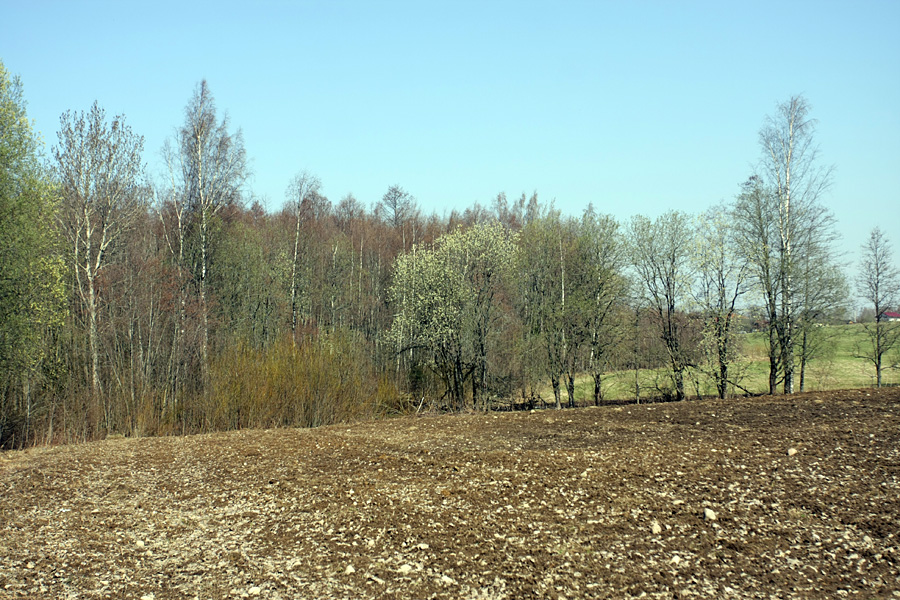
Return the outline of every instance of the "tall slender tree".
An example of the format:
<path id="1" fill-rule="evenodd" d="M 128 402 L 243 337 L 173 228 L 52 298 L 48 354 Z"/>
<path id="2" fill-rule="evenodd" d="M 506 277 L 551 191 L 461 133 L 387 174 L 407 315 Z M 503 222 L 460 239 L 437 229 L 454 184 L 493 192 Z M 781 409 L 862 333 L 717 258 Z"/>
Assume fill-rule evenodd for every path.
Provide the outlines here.
<path id="1" fill-rule="evenodd" d="M 208 381 L 209 365 L 209 315 L 208 278 L 210 266 L 212 244 L 211 233 L 214 219 L 224 207 L 241 201 L 242 188 L 249 174 L 241 130 L 230 132 L 227 115 L 220 120 L 217 116 L 215 102 L 206 80 L 202 80 L 185 109 L 185 121 L 178 133 L 178 142 L 181 155 L 181 161 L 183 188 L 186 194 L 185 203 L 197 228 L 198 263 L 194 276 L 198 282 L 201 326 L 201 378 L 205 387 Z"/>
<path id="2" fill-rule="evenodd" d="M 780 275 L 778 251 L 778 201 L 758 176 L 751 176 L 742 186 L 731 212 L 731 220 L 734 225 L 737 249 L 750 266 L 750 281 L 762 297 L 767 335 L 767 346 L 769 367 L 768 382 L 768 394 L 775 394 L 780 380 L 783 354 L 780 349 L 779 322 L 779 308 L 783 279 Z"/>
<path id="3" fill-rule="evenodd" d="M 820 197 L 831 184 L 833 168 L 819 165 L 818 160 L 819 151 L 815 138 L 817 122 L 809 117 L 810 105 L 803 96 L 795 96 L 777 106 L 775 114 L 767 117 L 759 135 L 762 154 L 760 173 L 764 181 L 778 199 L 778 269 L 781 291 L 778 326 L 785 393 L 794 393 L 795 334 L 797 317 L 795 272 L 797 268 L 796 248 L 798 231 L 815 212 Z"/>
<path id="4" fill-rule="evenodd" d="M 570 222 L 564 220 L 558 211 L 551 210 L 530 220 L 522 230 L 518 265 L 520 288 L 518 296 L 518 309 L 526 338 L 526 352 L 535 356 L 528 362 L 536 366 L 549 379 L 554 396 L 555 408 L 562 409 L 560 384 L 564 380 L 570 356 L 574 361 L 570 333 L 567 329 L 567 290 L 569 299 L 568 306 L 571 310 L 571 286 L 567 287 L 567 271 L 566 267 L 567 257 L 576 246 L 574 232 Z M 569 281 L 572 274 L 569 268 Z"/>
<path id="5" fill-rule="evenodd" d="M 190 181 L 185 179 L 185 157 L 173 147 L 171 140 L 167 140 L 161 151 L 167 167 L 168 182 L 155 191 L 155 206 L 161 231 L 162 244 L 168 251 L 172 266 L 172 284 L 176 289 L 172 302 L 175 315 L 171 323 L 171 342 L 166 369 L 166 386 L 162 407 L 167 410 L 175 407 L 184 390 L 188 377 L 187 369 L 186 342 L 188 323 L 188 312 L 190 269 L 188 262 L 188 235 L 191 216 L 187 203 L 189 196 L 188 190 Z"/>
<path id="6" fill-rule="evenodd" d="M 589 355 L 587 367 L 594 381 L 594 403 L 598 406 L 602 398 L 602 377 L 607 367 L 613 350 L 623 338 L 623 325 L 620 321 L 627 291 L 627 282 L 623 273 L 626 259 L 624 246 L 618 223 L 610 216 L 597 214 L 590 205 L 584 212 L 581 222 L 581 237 L 584 249 L 584 261 L 588 269 L 588 276 L 585 281 L 587 297 L 591 299 L 586 308 L 586 332 L 589 337 Z"/>
<path id="7" fill-rule="evenodd" d="M 824 207 L 815 206 L 812 212 L 804 216 L 802 224 L 797 228 L 794 261 L 795 309 L 795 353 L 799 374 L 797 385 L 800 392 L 806 391 L 807 373 L 811 362 L 827 355 L 830 350 L 829 339 L 835 334 L 821 326 L 826 322 L 833 321 L 846 311 L 851 293 L 835 246 L 838 236 L 835 217 Z"/>
<path id="8" fill-rule="evenodd" d="M 296 210 L 296 223 L 290 281 L 291 325 L 292 339 L 296 340 L 298 315 L 299 258 L 302 224 L 311 216 L 309 208 L 311 200 L 318 192 L 321 187 L 321 181 L 315 176 L 304 171 L 295 175 L 288 187 L 287 194 L 288 199 Z"/>

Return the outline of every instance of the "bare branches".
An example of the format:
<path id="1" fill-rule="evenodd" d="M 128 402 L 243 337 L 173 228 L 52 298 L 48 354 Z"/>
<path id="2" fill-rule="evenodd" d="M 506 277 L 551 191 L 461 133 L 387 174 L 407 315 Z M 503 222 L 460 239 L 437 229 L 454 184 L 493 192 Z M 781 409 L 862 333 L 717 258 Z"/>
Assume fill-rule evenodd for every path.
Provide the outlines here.
<path id="1" fill-rule="evenodd" d="M 98 303 L 99 299 L 98 278 L 107 263 L 107 255 L 112 247 L 145 209 L 146 195 L 141 158 L 144 138 L 133 133 L 120 115 L 107 122 L 105 111 L 95 102 L 87 114 L 68 111 L 62 115 L 58 134 L 59 146 L 53 150 L 63 200 L 60 218 L 72 252 L 77 291 L 88 318 L 89 340 L 92 361 L 91 376 L 93 396 L 98 399 L 101 391 L 99 363 Z"/>
<path id="2" fill-rule="evenodd" d="M 874 308 L 875 322 L 865 324 L 868 348 L 858 348 L 857 355 L 872 363 L 876 371 L 876 386 L 881 387 L 884 356 L 900 343 L 900 323 L 893 323 L 886 313 L 891 309 L 896 309 L 900 298 L 900 272 L 894 263 L 892 246 L 886 235 L 880 228 L 876 227 L 872 231 L 869 238 L 862 248 L 863 253 L 856 281 L 859 294 Z"/>
<path id="3" fill-rule="evenodd" d="M 210 236 L 211 221 L 223 207 L 240 202 L 242 187 L 249 175 L 242 135 L 239 129 L 235 134 L 229 133 L 227 116 L 217 121 L 215 103 L 207 84 L 203 79 L 185 109 L 185 121 L 177 136 L 181 154 L 182 180 L 186 205 L 199 223 L 199 239 L 200 261 L 198 272 L 195 276 L 199 282 L 202 327 L 201 332 L 201 365 L 204 388 L 208 379 L 209 363 L 209 314 L 207 292 L 207 284 L 212 242 Z"/>
<path id="4" fill-rule="evenodd" d="M 777 201 L 777 221 L 765 227 L 766 231 L 777 232 L 777 260 L 775 272 L 770 274 L 777 279 L 780 290 L 777 320 L 770 320 L 779 337 L 780 365 L 784 371 L 784 393 L 794 393 L 795 331 L 797 324 L 797 286 L 795 279 L 798 258 L 797 245 L 819 243 L 821 235 L 828 235 L 828 226 L 818 226 L 819 217 L 826 211 L 818 204 L 820 196 L 831 186 L 833 167 L 818 164 L 818 148 L 815 138 L 816 121 L 809 117 L 809 103 L 801 96 L 796 96 L 777 106 L 775 115 L 767 116 L 759 135 L 762 156 L 760 170 L 763 193 L 770 193 Z M 770 220 L 772 215 L 759 215 L 764 219 Z"/>
<path id="5" fill-rule="evenodd" d="M 878 226 L 871 231 L 869 238 L 862 247 L 863 254 L 860 261 L 859 270 L 856 280 L 858 291 L 863 298 L 874 306 L 876 321 L 883 321 L 885 310 L 897 308 L 900 303 L 900 271 L 894 262 L 893 250 L 892 245 L 886 234 Z"/>
<path id="6" fill-rule="evenodd" d="M 713 367 L 712 374 L 720 398 L 725 398 L 730 380 L 729 370 L 737 352 L 733 325 L 738 299 L 748 290 L 749 262 L 737 252 L 739 245 L 735 243 L 735 229 L 725 207 L 721 206 L 710 209 L 702 215 L 699 222 L 695 258 L 697 277 L 697 290 L 695 297 L 704 316 L 704 330 L 710 362 Z"/>
<path id="7" fill-rule="evenodd" d="M 296 338 L 298 306 L 297 302 L 298 282 L 297 275 L 299 256 L 301 226 L 305 218 L 304 209 L 310 204 L 311 198 L 317 195 L 321 185 L 319 178 L 304 171 L 294 176 L 286 192 L 288 201 L 296 207 L 296 225 L 292 264 L 291 269 L 290 293 L 291 297 L 291 329 L 292 339 Z"/>
<path id="8" fill-rule="evenodd" d="M 668 353 L 677 400 L 685 399 L 684 372 L 689 362 L 682 334 L 683 324 L 678 312 L 684 310 L 683 303 L 687 302 L 693 274 L 690 259 L 693 245 L 694 233 L 685 214 L 673 211 L 660 216 L 655 222 L 639 215 L 632 220 L 628 235 L 632 266 L 646 301 L 658 318 L 661 337 Z"/>

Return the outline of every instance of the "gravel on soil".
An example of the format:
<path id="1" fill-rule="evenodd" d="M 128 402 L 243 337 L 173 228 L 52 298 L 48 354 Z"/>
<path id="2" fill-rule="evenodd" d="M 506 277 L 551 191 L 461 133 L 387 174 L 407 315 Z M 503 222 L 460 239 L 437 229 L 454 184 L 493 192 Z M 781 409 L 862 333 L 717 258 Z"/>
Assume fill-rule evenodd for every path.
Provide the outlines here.
<path id="1" fill-rule="evenodd" d="M 124 439 L 0 454 L 0 598 L 138 598 L 142 600 L 252 598 L 900 598 L 900 388 L 578 409 L 408 417 L 307 430 L 256 430 L 184 437 Z"/>

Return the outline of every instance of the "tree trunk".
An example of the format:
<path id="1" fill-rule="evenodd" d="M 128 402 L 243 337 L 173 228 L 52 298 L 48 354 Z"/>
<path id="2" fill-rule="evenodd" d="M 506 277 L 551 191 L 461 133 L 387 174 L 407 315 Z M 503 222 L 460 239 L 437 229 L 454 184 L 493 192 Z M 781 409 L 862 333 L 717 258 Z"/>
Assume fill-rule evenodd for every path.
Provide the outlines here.
<path id="1" fill-rule="evenodd" d="M 806 327 L 804 327 L 801 337 L 800 373 L 799 378 L 799 392 L 801 393 L 805 391 L 805 373 L 807 364 L 808 348 L 808 340 Z"/>
<path id="2" fill-rule="evenodd" d="M 555 376 L 551 376 L 551 382 L 554 395 L 555 407 L 557 410 L 561 410 L 561 396 L 559 376 L 553 375 Z"/>
<path id="3" fill-rule="evenodd" d="M 562 232 L 559 230 L 559 251 L 561 279 L 561 314 L 566 316 L 566 275 L 565 264 L 562 241 Z M 555 404 L 557 409 L 561 409 L 561 402 L 559 386 L 559 379 L 557 378 L 554 383 Z M 562 325 L 562 356 L 564 357 L 568 354 L 568 350 L 565 325 Z M 574 386 L 569 396 L 569 400 L 570 406 L 573 402 Z M 567 379 L 567 392 L 569 387 Z"/>
<path id="4" fill-rule="evenodd" d="M 882 371 L 881 356 L 878 356 L 876 360 L 876 388 L 882 388 Z"/>
<path id="5" fill-rule="evenodd" d="M 22 374 L 22 395 L 25 417 L 24 427 L 22 429 L 22 440 L 19 445 L 24 447 L 29 437 L 32 425 L 32 409 L 31 376 L 27 372 Z M 51 431 L 52 429 L 52 419 L 51 421 Z"/>
<path id="6" fill-rule="evenodd" d="M 209 340 L 207 293 L 206 285 L 207 281 L 208 217 L 205 207 L 201 209 L 201 225 L 200 232 L 201 260 L 200 285 L 201 323 L 201 382 L 204 394 L 208 391 L 209 377 L 209 354 L 208 350 Z"/>
<path id="7" fill-rule="evenodd" d="M 292 343 L 296 345 L 297 311 L 297 276 L 299 247 L 301 227 L 301 205 L 298 199 L 297 208 L 297 216 L 291 274 L 291 325 Z"/>
<path id="8" fill-rule="evenodd" d="M 89 331 L 89 346 L 91 358 L 91 389 L 94 402 L 100 402 L 101 392 L 101 388 L 99 372 L 99 350 L 98 313 L 95 288 L 95 278 L 93 273 L 89 273 L 87 277 L 88 281 L 88 293 Z"/>
<path id="9" fill-rule="evenodd" d="M 639 369 L 636 362 L 635 364 L 634 371 L 634 380 L 635 400 L 636 404 L 640 404 L 641 398 L 640 389 Z"/>
<path id="10" fill-rule="evenodd" d="M 882 344 L 884 325 L 882 324 L 880 314 L 876 313 L 876 321 L 874 361 L 876 370 L 876 387 L 881 389 L 882 383 L 882 357 L 883 353 Z M 879 309 L 876 306 L 876 311 Z"/>
<path id="11" fill-rule="evenodd" d="M 777 391 L 778 361 L 778 338 L 776 330 L 775 320 L 771 319 L 769 325 L 769 347 L 768 351 L 769 355 L 769 395 L 775 395 Z"/>
<path id="12" fill-rule="evenodd" d="M 457 410 L 461 412 L 465 409 L 465 401 L 464 397 L 465 393 L 463 371 L 461 361 L 459 357 L 456 357 L 454 364 L 453 387 Z"/>
<path id="13" fill-rule="evenodd" d="M 720 365 L 719 376 L 719 380 L 717 383 L 717 391 L 719 399 L 725 399 L 727 395 L 728 369 L 727 365 Z"/>
<path id="14" fill-rule="evenodd" d="M 684 382 L 684 367 L 679 364 L 673 365 L 673 373 L 676 390 L 676 401 L 682 401 L 685 399 Z"/>
<path id="15" fill-rule="evenodd" d="M 718 364 L 717 391 L 719 399 L 725 399 L 727 394 L 728 372 L 729 365 L 728 348 L 729 329 L 730 315 L 727 315 L 724 323 L 720 328 L 720 333 L 717 337 L 718 355 Z"/>
<path id="16" fill-rule="evenodd" d="M 793 332 L 793 324 L 789 315 L 785 317 L 782 347 L 783 348 L 782 357 L 782 361 L 784 372 L 784 394 L 794 394 L 794 355 Z M 790 301 L 785 301 L 786 309 L 790 306 Z"/>

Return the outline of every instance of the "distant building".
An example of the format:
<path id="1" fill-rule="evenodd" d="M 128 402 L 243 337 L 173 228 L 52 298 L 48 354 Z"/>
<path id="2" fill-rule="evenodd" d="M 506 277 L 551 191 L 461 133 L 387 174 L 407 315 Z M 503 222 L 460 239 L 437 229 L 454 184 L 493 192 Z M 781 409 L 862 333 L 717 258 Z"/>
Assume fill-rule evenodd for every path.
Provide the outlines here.
<path id="1" fill-rule="evenodd" d="M 882 313 L 882 320 L 889 321 L 900 321 L 900 313 L 890 311 L 886 311 Z"/>

